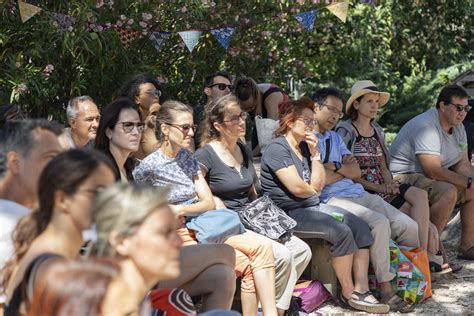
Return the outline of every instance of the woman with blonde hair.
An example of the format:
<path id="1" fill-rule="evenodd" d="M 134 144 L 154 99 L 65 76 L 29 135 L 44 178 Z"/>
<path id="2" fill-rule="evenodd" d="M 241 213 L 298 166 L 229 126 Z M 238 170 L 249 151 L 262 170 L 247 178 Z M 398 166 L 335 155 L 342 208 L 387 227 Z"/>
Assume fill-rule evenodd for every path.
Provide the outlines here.
<path id="1" fill-rule="evenodd" d="M 192 153 L 189 151 L 196 127 L 193 123 L 192 109 L 186 105 L 176 101 L 167 101 L 161 107 L 157 115 L 156 135 L 160 144 L 158 149 L 143 160 L 133 173 L 136 182 L 160 187 L 172 186 L 168 197 L 171 208 L 177 216 L 194 216 L 207 212 L 213 212 L 216 208 L 211 192 Z M 224 242 L 234 248 L 236 252 L 236 274 L 242 276 L 241 289 L 241 294 L 243 313 L 247 315 L 257 315 L 257 296 L 260 301 L 265 315 L 276 315 L 274 282 L 275 276 L 273 254 L 270 242 L 266 239 L 256 234 L 248 232 L 227 237 Z M 178 230 L 185 245 L 196 244 L 197 240 L 195 231 L 183 226 Z"/>
<path id="2" fill-rule="evenodd" d="M 167 195 L 168 189 L 139 185 L 117 184 L 100 194 L 94 206 L 92 212 L 93 219 L 96 224 L 98 239 L 92 249 L 92 255 L 103 257 L 114 257 L 119 260 L 123 276 L 134 294 L 134 299 L 137 305 L 144 299 L 149 290 L 158 284 L 160 288 L 181 288 L 191 295 L 204 295 L 203 304 L 203 310 L 222 309 L 229 309 L 235 288 L 235 278 L 232 274 L 234 257 L 231 248 L 225 245 L 203 245 L 181 248 L 182 242 L 176 231 L 177 221 L 168 204 Z M 219 283 L 219 288 L 213 287 L 212 283 Z"/>

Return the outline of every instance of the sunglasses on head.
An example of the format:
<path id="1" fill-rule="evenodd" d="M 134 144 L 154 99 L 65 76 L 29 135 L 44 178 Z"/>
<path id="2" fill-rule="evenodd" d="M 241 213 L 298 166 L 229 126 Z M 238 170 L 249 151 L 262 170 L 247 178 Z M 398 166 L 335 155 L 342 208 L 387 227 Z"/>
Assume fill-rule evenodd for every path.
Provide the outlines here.
<path id="1" fill-rule="evenodd" d="M 217 84 L 213 84 L 208 87 L 211 88 L 215 86 L 217 86 L 219 90 L 224 91 L 227 87 L 230 90 L 232 90 L 232 86 L 230 85 L 229 85 L 222 83 L 215 83 Z"/>
<path id="2" fill-rule="evenodd" d="M 457 112 L 461 112 L 463 111 L 468 112 L 470 111 L 472 107 L 469 105 L 464 105 L 466 106 L 459 104 L 450 103 L 447 105 L 452 105 L 456 107 Z"/>

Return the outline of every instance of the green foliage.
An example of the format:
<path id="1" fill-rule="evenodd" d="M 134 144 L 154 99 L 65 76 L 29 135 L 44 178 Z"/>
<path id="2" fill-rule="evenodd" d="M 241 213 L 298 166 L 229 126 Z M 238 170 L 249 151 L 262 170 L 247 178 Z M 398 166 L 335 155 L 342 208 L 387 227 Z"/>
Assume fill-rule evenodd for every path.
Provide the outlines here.
<path id="1" fill-rule="evenodd" d="M 132 74 L 143 72 L 158 76 L 165 82 L 163 88 L 168 98 L 176 98 L 193 106 L 203 101 L 202 82 L 206 75 L 222 68 L 236 75 L 244 74 L 260 81 L 274 82 L 291 91 L 294 97 L 323 86 L 336 86 L 348 94 L 353 83 L 361 79 L 372 79 L 379 87 L 393 93 L 390 102 L 383 110 L 380 122 L 393 132 L 411 117 L 431 106 L 441 86 L 449 82 L 461 72 L 474 66 L 474 6 L 472 1 L 458 0 L 385 0 L 374 6 L 351 1 L 347 23 L 342 23 L 318 1 L 263 0 L 247 1 L 187 0 L 134 0 L 116 0 L 111 6 L 107 0 L 101 7 L 99 1 L 73 0 L 69 1 L 37 0 L 28 2 L 45 9 L 22 25 L 16 1 L 8 0 L 0 3 L 0 102 L 16 102 L 33 116 L 53 115 L 58 120 L 64 120 L 64 108 L 70 97 L 82 94 L 89 94 L 102 106 L 110 102 L 123 82 Z M 205 32 L 191 55 L 176 32 L 191 29 L 211 29 L 225 26 L 236 28 L 228 51 L 224 50 L 210 33 Z M 128 25 L 143 35 L 125 50 L 113 28 L 100 33 L 88 33 L 84 21 Z M 312 34 L 303 29 L 294 18 L 293 14 L 319 8 Z M 148 38 L 149 30 L 173 31 L 171 39 L 157 52 Z M 52 12 L 64 13 L 75 18 L 77 22 L 68 30 L 60 31 L 55 22 Z M 144 13 L 152 14 L 152 19 L 145 18 Z"/>

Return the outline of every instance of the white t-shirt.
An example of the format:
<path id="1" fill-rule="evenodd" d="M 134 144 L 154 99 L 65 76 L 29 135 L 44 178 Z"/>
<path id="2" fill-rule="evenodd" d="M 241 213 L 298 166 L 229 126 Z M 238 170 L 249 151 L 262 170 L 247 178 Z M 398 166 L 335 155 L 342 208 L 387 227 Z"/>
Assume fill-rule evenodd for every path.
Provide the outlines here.
<path id="1" fill-rule="evenodd" d="M 0 269 L 4 267 L 5 262 L 12 256 L 13 252 L 13 247 L 12 234 L 20 218 L 28 214 L 30 210 L 22 205 L 12 201 L 0 199 L 0 265 Z M 5 303 L 5 297 L 0 294 L 0 303 Z"/>
<path id="2" fill-rule="evenodd" d="M 390 166 L 391 173 L 397 174 L 410 173 L 414 172 L 423 173 L 417 154 L 425 154 L 436 155 L 440 157 L 442 168 L 448 168 L 460 161 L 467 148 L 467 137 L 463 124 L 454 127 L 452 133 L 447 133 L 441 126 L 437 109 L 433 108 L 415 117 L 406 123 L 401 129 L 389 149 L 391 157 Z"/>

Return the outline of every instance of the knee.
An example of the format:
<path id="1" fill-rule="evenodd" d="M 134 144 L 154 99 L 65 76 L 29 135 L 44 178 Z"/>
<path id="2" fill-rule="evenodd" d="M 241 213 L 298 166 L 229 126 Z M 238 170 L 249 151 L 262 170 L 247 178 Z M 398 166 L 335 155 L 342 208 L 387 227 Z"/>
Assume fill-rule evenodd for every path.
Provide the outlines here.
<path id="1" fill-rule="evenodd" d="M 428 199 L 428 193 L 424 190 L 419 188 L 413 187 L 414 188 L 412 193 L 413 199 L 412 197 L 412 201 L 408 201 L 412 204 L 414 204 L 420 201 L 424 201 Z"/>
<path id="2" fill-rule="evenodd" d="M 286 247 L 282 247 L 282 249 L 279 249 L 278 252 L 274 252 L 275 258 L 275 265 L 277 270 L 282 268 L 285 269 L 291 267 L 293 258 L 291 252 Z"/>
<path id="3" fill-rule="evenodd" d="M 234 269 L 224 264 L 217 264 L 208 268 L 206 272 L 212 277 L 209 278 L 213 281 L 209 283 L 214 285 L 211 291 L 213 292 L 217 291 L 221 292 L 225 291 L 227 293 L 232 296 L 235 291 L 236 281 L 236 275 Z"/>
<path id="4" fill-rule="evenodd" d="M 390 229 L 391 231 L 390 225 L 390 221 L 385 217 L 379 217 L 376 221 L 372 222 L 372 228 L 371 230 L 373 235 L 375 239 L 377 235 L 384 234 L 390 236 Z"/>
<path id="5" fill-rule="evenodd" d="M 345 225 L 339 225 L 337 231 L 337 241 L 353 240 L 354 238 L 352 231 L 349 226 Z"/>
<path id="6" fill-rule="evenodd" d="M 458 193 L 457 188 L 453 185 L 449 185 L 444 191 L 442 195 L 444 198 L 448 200 L 452 203 L 456 203 L 458 195 Z"/>
<path id="7" fill-rule="evenodd" d="M 235 268 L 236 260 L 236 256 L 234 248 L 226 244 L 222 244 L 218 245 L 214 245 L 219 247 L 219 255 L 222 260 L 223 264 L 225 264 L 229 266 L 232 270 Z"/>

